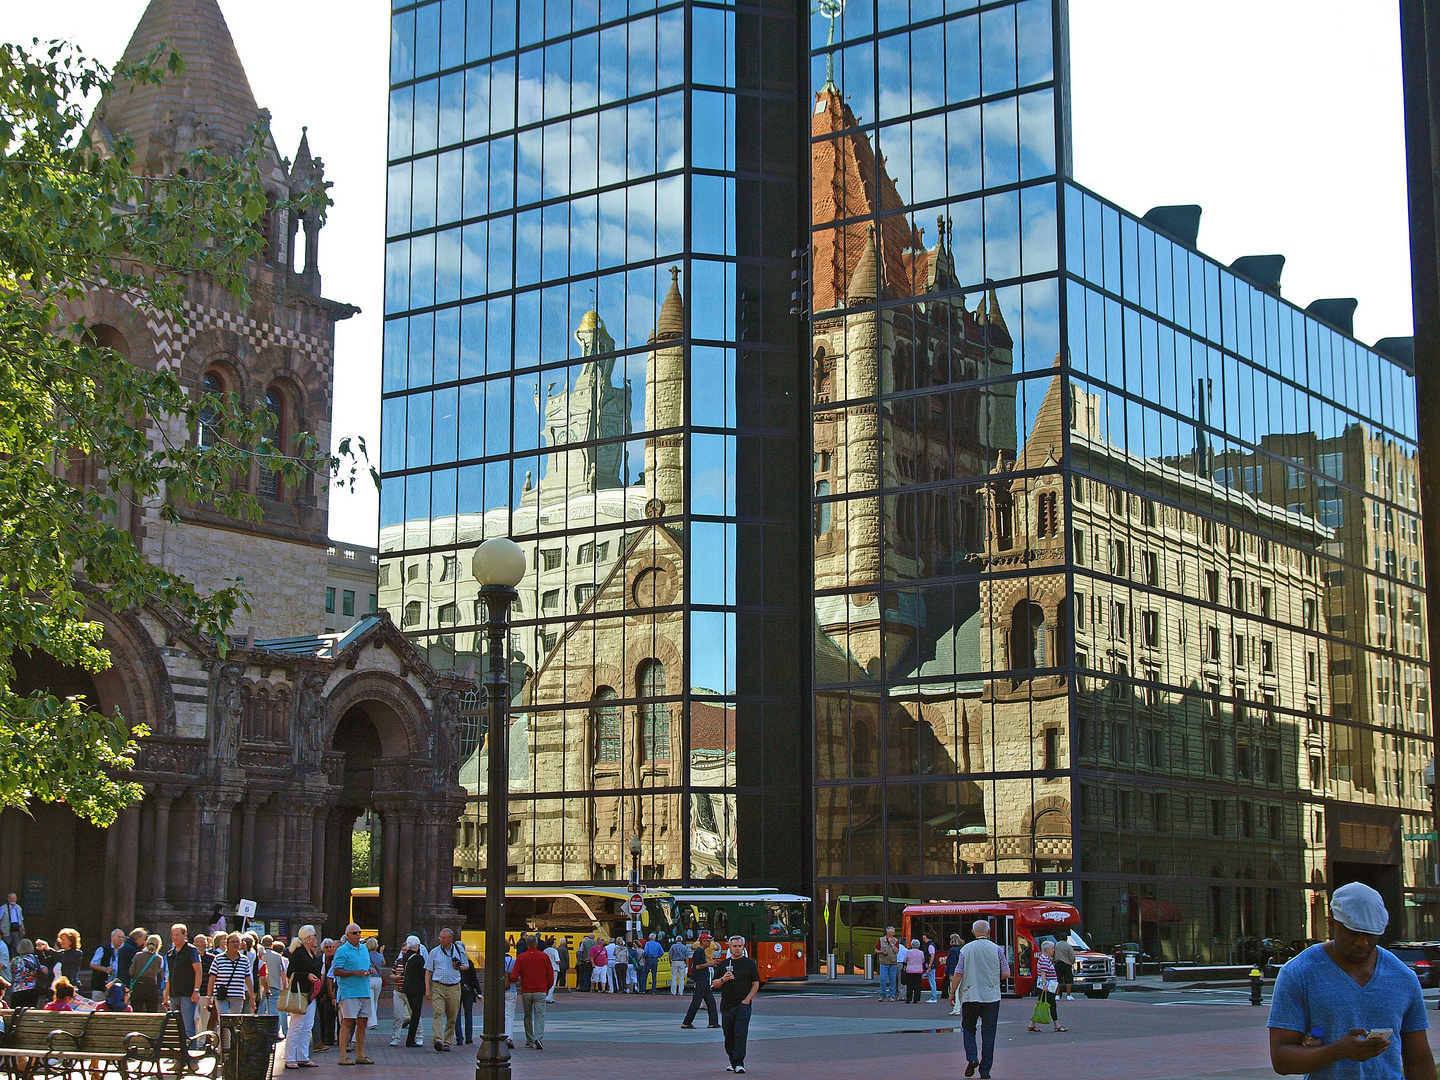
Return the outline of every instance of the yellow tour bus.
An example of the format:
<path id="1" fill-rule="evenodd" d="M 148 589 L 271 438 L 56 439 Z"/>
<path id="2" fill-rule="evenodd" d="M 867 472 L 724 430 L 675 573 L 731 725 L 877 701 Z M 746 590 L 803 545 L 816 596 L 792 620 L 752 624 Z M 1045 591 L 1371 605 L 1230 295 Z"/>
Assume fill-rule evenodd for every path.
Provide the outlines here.
<path id="1" fill-rule="evenodd" d="M 519 883 L 507 885 L 505 893 L 506 944 L 512 948 L 521 934 L 534 934 L 566 941 L 571 958 L 566 984 L 575 986 L 575 952 L 586 934 L 602 933 L 608 940 L 625 933 L 628 918 L 623 909 L 630 895 L 627 888 L 596 886 L 561 887 Z M 473 957 L 484 957 L 486 892 L 483 885 L 460 885 L 453 887 L 453 903 L 460 915 L 460 937 Z M 641 918 L 642 938 L 653 932 L 666 948 L 675 934 L 671 917 L 674 901 L 666 891 L 647 891 Z M 350 920 L 363 928 L 366 936 L 377 936 L 380 919 L 379 887 L 372 886 L 352 888 Z M 668 956 L 661 956 L 659 976 L 663 986 L 668 983 L 669 974 Z M 394 943 L 386 943 L 393 951 Z"/>

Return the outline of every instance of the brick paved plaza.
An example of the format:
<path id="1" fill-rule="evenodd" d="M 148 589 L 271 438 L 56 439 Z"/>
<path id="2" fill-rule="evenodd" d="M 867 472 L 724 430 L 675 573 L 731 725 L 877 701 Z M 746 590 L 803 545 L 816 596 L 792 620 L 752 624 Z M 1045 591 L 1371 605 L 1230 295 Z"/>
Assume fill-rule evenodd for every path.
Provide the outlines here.
<path id="1" fill-rule="evenodd" d="M 1031 1034 L 1026 1029 L 1032 1000 L 1006 999 L 1002 1005 L 993 1076 L 1023 1078 L 1071 1075 L 1097 1080 L 1162 1080 L 1172 1077 L 1248 1080 L 1271 1077 L 1265 1024 L 1269 1006 L 1250 1007 L 1242 990 L 1183 991 L 1158 988 L 1114 994 L 1109 1000 L 1061 1002 L 1061 1017 L 1070 1032 Z M 766 991 L 756 999 L 746 1071 L 757 1076 L 835 1080 L 904 1076 L 916 1080 L 948 1080 L 963 1074 L 964 1058 L 959 1024 L 944 1005 L 882 1003 L 853 989 L 814 986 L 798 991 Z M 562 995 L 548 1011 L 544 1051 L 526 1050 L 517 1009 L 513 1071 L 516 1080 L 575 1080 L 597 1074 L 640 1080 L 727 1076 L 720 1032 L 705 1029 L 703 1010 L 693 1031 L 679 1029 L 687 997 L 570 995 Z M 468 1080 L 474 1075 L 473 1047 L 459 1045 L 450 1053 L 389 1048 L 390 1015 L 383 1009 L 379 1037 L 367 1046 L 378 1076 Z M 312 1071 L 306 1080 L 324 1080 L 337 1072 L 347 1080 L 364 1080 L 365 1067 L 338 1069 L 335 1050 L 315 1056 L 324 1071 Z M 1440 1031 L 1432 1027 L 1431 1044 L 1440 1049 Z"/>

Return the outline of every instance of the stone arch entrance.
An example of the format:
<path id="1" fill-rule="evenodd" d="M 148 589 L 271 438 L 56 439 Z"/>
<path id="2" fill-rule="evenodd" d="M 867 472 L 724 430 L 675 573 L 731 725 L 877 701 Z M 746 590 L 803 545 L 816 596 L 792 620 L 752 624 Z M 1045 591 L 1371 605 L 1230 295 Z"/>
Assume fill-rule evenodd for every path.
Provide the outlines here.
<path id="1" fill-rule="evenodd" d="M 377 929 L 381 940 L 390 951 L 414 931 L 432 942 L 439 926 L 455 920 L 451 895 L 454 823 L 463 805 L 463 792 L 454 786 L 457 765 L 449 760 L 448 741 L 434 734 L 443 726 L 432 713 L 444 711 L 426 702 L 405 679 L 383 671 L 356 675 L 339 683 L 326 710 L 332 727 L 327 742 L 327 772 L 339 788 L 326 828 L 326 865 L 335 869 L 325 877 L 326 932 L 335 937 L 350 919 L 350 895 L 356 881 L 356 824 L 363 821 L 371 853 L 361 879 L 379 887 L 378 904 L 357 904 L 356 917 L 367 929 Z"/>
<path id="2" fill-rule="evenodd" d="M 81 820 L 66 805 L 33 803 L 27 808 L 0 812 L 0 892 L 15 890 L 27 912 L 27 931 L 49 937 L 62 925 L 76 928 L 87 947 L 106 938 L 111 927 L 120 921 L 132 926 L 138 894 L 147 894 L 154 875 L 141 872 L 153 862 L 154 837 L 146 834 L 140 806 L 127 807 L 108 831 Z M 85 603 L 85 616 L 103 625 L 101 645 L 112 653 L 112 667 L 96 674 L 61 662 L 46 652 L 16 653 L 13 689 L 21 695 L 43 690 L 59 697 L 80 696 L 87 706 L 107 715 L 121 714 L 133 725 L 141 722 L 153 730 L 174 730 L 174 709 L 167 685 L 151 678 L 162 661 L 148 633 L 133 615 L 116 615 L 92 599 Z M 123 860 L 122 849 L 134 854 Z"/>

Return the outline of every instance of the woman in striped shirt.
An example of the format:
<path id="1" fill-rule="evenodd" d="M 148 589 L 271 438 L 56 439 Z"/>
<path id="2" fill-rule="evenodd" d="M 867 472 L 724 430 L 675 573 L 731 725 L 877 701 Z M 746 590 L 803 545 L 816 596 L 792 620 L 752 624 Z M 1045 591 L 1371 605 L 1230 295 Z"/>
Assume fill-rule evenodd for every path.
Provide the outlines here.
<path id="1" fill-rule="evenodd" d="M 1063 1032 L 1069 1030 L 1060 1025 L 1058 1018 L 1058 996 L 1056 992 L 1058 985 L 1057 972 L 1054 961 L 1054 940 L 1043 942 L 1036 966 L 1037 977 L 1036 982 L 1040 1000 L 1049 1004 L 1055 1032 Z M 1029 1026 L 1028 1030 L 1037 1032 L 1041 1029 L 1033 1021 Z"/>

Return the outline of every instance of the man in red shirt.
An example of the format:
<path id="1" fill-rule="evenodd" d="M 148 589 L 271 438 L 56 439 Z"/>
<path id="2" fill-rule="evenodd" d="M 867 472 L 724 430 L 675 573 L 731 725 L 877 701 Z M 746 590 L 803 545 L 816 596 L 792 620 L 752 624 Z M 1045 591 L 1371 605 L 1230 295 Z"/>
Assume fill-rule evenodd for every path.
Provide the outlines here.
<path id="1" fill-rule="evenodd" d="M 548 957 L 540 947 L 538 936 L 527 937 L 527 948 L 516 957 L 509 976 L 510 981 L 519 983 L 519 996 L 522 1004 L 527 1047 L 542 1050 L 546 1008 L 544 1000 L 554 982 L 554 969 Z"/>

